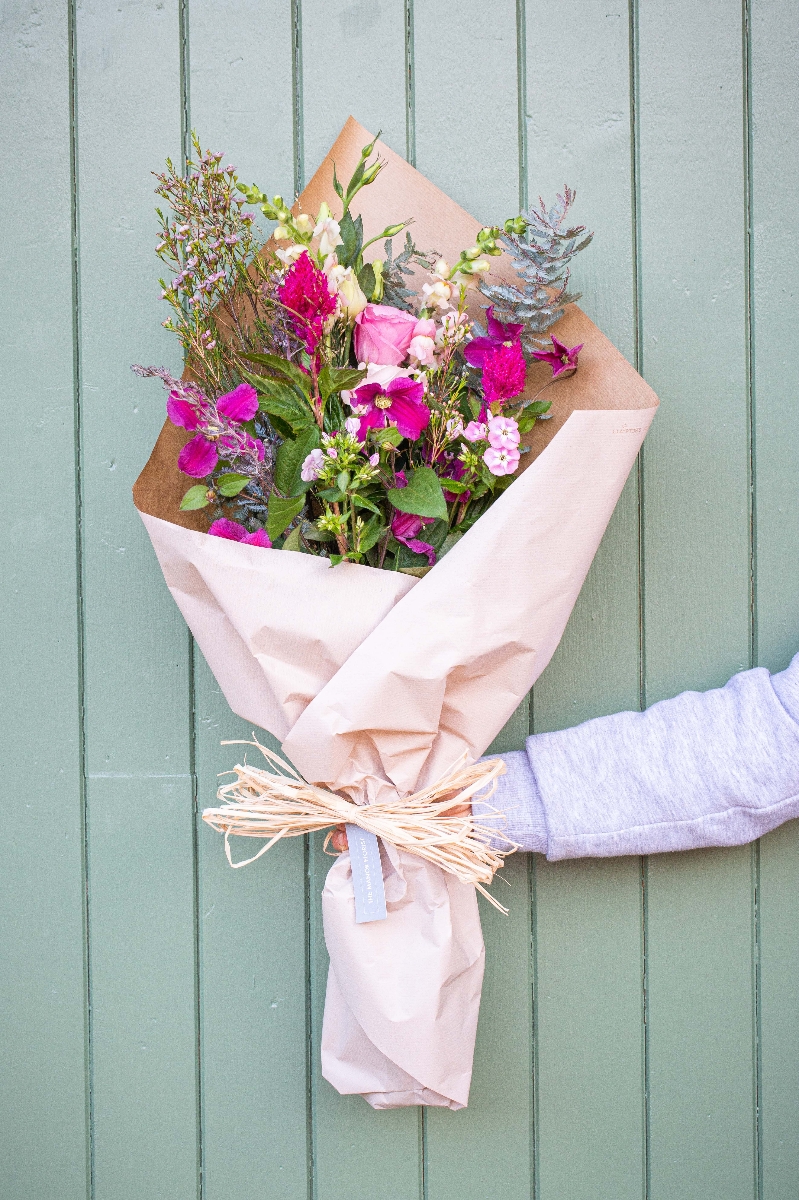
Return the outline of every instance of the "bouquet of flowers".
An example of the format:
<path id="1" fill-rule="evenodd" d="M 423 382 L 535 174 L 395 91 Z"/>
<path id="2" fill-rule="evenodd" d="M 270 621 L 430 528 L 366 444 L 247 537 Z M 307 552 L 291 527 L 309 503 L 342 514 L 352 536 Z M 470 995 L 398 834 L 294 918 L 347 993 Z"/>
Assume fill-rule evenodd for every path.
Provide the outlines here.
<path id="1" fill-rule="evenodd" d="M 324 199 L 315 215 L 290 212 L 279 195 L 270 200 L 256 187 L 243 186 L 219 153 L 203 152 L 195 136 L 197 160 L 181 178 L 170 163 L 157 188 L 174 212 L 162 219 L 158 253 L 175 274 L 162 293 L 174 312 L 163 324 L 180 336 L 190 370 L 183 381 L 158 368 L 134 368 L 141 375 L 160 375 L 169 392 L 167 415 L 173 424 L 194 433 L 178 455 L 178 469 L 201 482 L 186 490 L 180 509 L 213 512 L 209 534 L 260 545 L 421 575 L 448 551 L 510 483 L 526 451 L 520 440 L 550 410 L 551 401 L 523 396 L 527 367 L 522 335 L 528 336 L 527 358 L 551 362 L 553 380 L 575 371 L 581 346 L 566 347 L 556 338 L 544 345 L 538 336 L 578 297 L 568 294 L 568 260 L 592 239 L 566 222 L 575 195 L 567 187 L 554 206 L 506 220 L 503 229 L 483 227 L 452 267 L 434 251 L 419 250 L 406 231 L 405 247 L 395 258 L 392 242 L 412 221 L 393 223 L 371 237 L 351 208 L 359 193 L 377 180 L 386 162 L 375 155 L 375 139 L 365 146 L 346 189 L 334 174 L 333 185 L 342 210 L 336 218 Z M 466 312 L 467 289 L 482 278 L 504 243 L 512 256 L 529 261 L 532 273 L 516 296 L 505 288 L 497 298 L 521 320 L 502 322 L 488 304 L 485 331 Z M 255 213 L 242 210 L 245 197 L 278 225 L 263 249 L 255 233 Z M 419 296 L 405 285 L 414 267 L 426 272 Z M 385 258 L 364 259 L 364 253 L 383 241 Z"/>
<path id="2" fill-rule="evenodd" d="M 350 848 L 332 866 L 323 894 L 324 929 L 331 960 L 322 1044 L 323 1073 L 341 1092 L 362 1094 L 375 1108 L 421 1103 L 460 1108 L 468 1099 L 484 954 L 476 901 L 502 860 L 501 831 L 473 823 L 469 800 L 495 785 L 503 764 L 477 760 L 550 660 L 658 402 L 651 390 L 577 307 L 568 291 L 569 259 L 591 240 L 568 222 L 572 191 L 496 227 L 483 227 L 351 119 L 294 207 L 239 182 L 219 154 L 198 152 L 185 178 L 168 166 L 157 187 L 174 215 L 162 215 L 158 251 L 174 272 L 162 285 L 188 364 L 181 380 L 160 368 L 133 368 L 165 382 L 168 420 L 133 493 L 170 588 L 233 710 L 279 738 L 293 768 L 265 747 L 267 767 L 239 766 L 204 819 L 224 834 L 229 860 L 231 835 L 265 839 L 257 857 L 281 838 L 346 824 Z M 265 247 L 257 234 L 258 210 L 276 225 Z M 399 214 L 385 211 L 384 167 Z"/>

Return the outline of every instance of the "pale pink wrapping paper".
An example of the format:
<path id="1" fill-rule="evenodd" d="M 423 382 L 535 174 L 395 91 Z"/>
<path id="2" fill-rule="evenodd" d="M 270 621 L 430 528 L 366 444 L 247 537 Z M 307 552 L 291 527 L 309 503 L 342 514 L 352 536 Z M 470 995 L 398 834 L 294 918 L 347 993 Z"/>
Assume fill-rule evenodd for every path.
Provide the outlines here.
<path id="1" fill-rule="evenodd" d="M 174 466 L 179 433 L 167 425 L 135 489 L 136 501 L 172 593 L 234 712 L 279 737 L 286 755 L 307 780 L 347 794 L 359 803 L 402 795 L 433 782 L 465 752 L 477 759 L 513 713 L 553 654 L 656 407 L 656 396 L 579 309 L 572 305 L 557 330 L 569 343 L 586 342 L 576 377 L 550 389 L 556 417 L 534 431 L 530 466 L 424 579 L 372 569 L 211 538 L 200 527 L 186 528 L 198 516 L 173 513 L 184 486 Z M 322 1039 L 323 1074 L 340 1092 L 361 1094 L 377 1109 L 420 1103 L 460 1109 L 468 1099 L 484 961 L 475 890 L 415 856 L 383 846 L 388 919 L 357 925 L 348 853 L 331 867 L 323 893 L 324 926 L 330 964 Z M 417 223 L 420 245 L 436 235 L 439 248 L 453 255 L 445 236 L 468 242 L 478 224 L 385 148 Z M 320 196 L 329 199 L 333 157 L 343 178 L 369 134 L 351 121 L 299 203 L 313 212 Z M 534 367 L 529 388 L 539 388 L 546 377 Z"/>

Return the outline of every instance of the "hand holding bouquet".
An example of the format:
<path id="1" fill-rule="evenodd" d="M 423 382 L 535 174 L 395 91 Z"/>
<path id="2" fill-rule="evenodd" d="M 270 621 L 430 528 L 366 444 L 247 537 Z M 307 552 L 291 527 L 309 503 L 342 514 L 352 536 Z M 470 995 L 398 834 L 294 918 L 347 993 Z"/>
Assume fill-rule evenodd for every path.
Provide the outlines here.
<path id="1" fill-rule="evenodd" d="M 460 1108 L 467 1103 L 484 959 L 475 887 L 487 884 L 502 858 L 488 830 L 474 824 L 468 800 L 505 769 L 499 762 L 478 761 L 550 660 L 657 405 L 656 396 L 568 295 L 568 259 L 589 240 L 567 222 L 573 192 L 492 229 L 484 227 L 352 120 L 293 208 L 240 184 L 218 154 L 201 154 L 185 180 L 169 168 L 158 184 L 175 215 L 163 217 L 159 252 L 175 271 L 162 287 L 187 358 L 183 380 L 149 367 L 168 386 L 167 421 L 133 492 L 166 581 L 234 712 L 278 738 L 292 768 L 267 751 L 273 771 L 242 763 L 205 820 L 226 835 L 264 839 L 258 855 L 282 838 L 346 823 L 350 842 L 328 873 L 321 903 L 330 962 L 321 1051 L 324 1076 L 341 1092 L 362 1094 L 376 1108 L 423 1104 Z M 382 914 L 358 920 L 357 870 L 384 894 Z M 257 208 L 277 226 L 265 247 L 256 236 Z M 357 865 L 370 837 L 374 857 Z"/>

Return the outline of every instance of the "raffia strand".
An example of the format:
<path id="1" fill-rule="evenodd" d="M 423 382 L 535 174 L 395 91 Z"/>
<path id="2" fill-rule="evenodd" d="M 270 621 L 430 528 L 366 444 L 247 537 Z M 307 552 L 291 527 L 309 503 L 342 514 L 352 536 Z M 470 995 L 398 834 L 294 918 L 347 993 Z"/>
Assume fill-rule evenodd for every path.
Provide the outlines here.
<path id="1" fill-rule="evenodd" d="M 269 762 L 267 769 L 239 763 L 231 772 L 237 779 L 220 787 L 217 794 L 222 806 L 204 810 L 202 817 L 213 829 L 224 834 L 227 860 L 235 869 L 252 863 L 283 838 L 298 836 L 344 823 L 353 824 L 444 869 L 463 882 L 473 884 L 495 908 L 507 915 L 507 910 L 486 889 L 507 855 L 520 847 L 487 826 L 475 822 L 470 810 L 465 814 L 453 813 L 480 792 L 483 803 L 495 792 L 497 778 L 507 770 L 499 758 L 470 764 L 465 754 L 433 784 L 413 794 L 390 802 L 359 805 L 339 794 L 306 782 L 290 765 L 254 737 L 252 742 L 227 741 L 221 744 L 255 745 Z M 234 863 L 229 842 L 231 836 L 266 838 L 265 845 L 251 858 Z M 498 836 L 507 842 L 507 850 L 498 851 L 491 846 L 491 838 Z"/>

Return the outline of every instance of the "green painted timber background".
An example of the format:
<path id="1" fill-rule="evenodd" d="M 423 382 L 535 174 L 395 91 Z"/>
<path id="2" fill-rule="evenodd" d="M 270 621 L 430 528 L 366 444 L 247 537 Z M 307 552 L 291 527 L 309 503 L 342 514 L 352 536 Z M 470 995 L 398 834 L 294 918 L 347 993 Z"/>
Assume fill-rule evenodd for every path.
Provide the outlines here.
<path id="1" fill-rule="evenodd" d="M 196 819 L 232 758 L 219 739 L 249 732 L 229 711 L 165 588 L 129 493 L 163 420 L 163 393 L 130 375 L 132 361 L 180 365 L 175 345 L 160 328 L 151 170 L 182 153 L 191 126 L 269 192 L 296 193 L 351 113 L 487 223 L 568 182 L 579 189 L 578 215 L 598 236 L 575 272 L 588 311 L 659 393 L 663 404 L 554 660 L 497 745 L 517 749 L 527 734 L 716 684 L 754 663 L 781 670 L 799 645 L 799 257 L 796 240 L 799 124 L 799 8 L 794 0 L 191 0 L 4 0 L 0 6 L 3 295 L 3 670 L 7 683 L 3 745 L 1 1194 L 4 1200 L 615 1200 L 795 1200 L 799 1195 L 799 827 L 789 824 L 752 847 L 653 858 L 549 864 L 532 855 L 509 862 L 511 917 L 483 908 L 488 964 L 469 1110 L 373 1112 L 360 1099 L 339 1097 L 319 1075 L 318 1048 L 326 968 L 318 899 L 326 864 L 318 842 L 284 844 L 241 874 L 227 868 L 219 838 Z"/>

